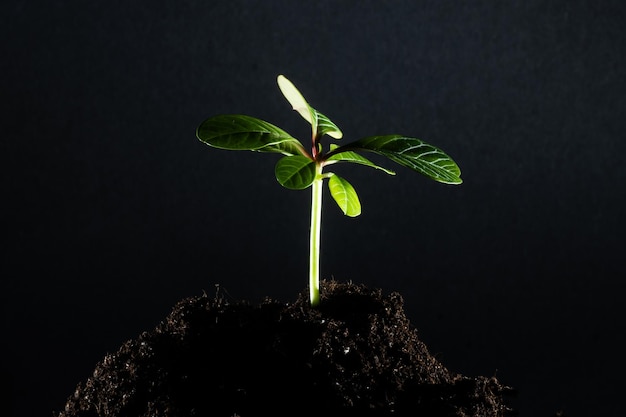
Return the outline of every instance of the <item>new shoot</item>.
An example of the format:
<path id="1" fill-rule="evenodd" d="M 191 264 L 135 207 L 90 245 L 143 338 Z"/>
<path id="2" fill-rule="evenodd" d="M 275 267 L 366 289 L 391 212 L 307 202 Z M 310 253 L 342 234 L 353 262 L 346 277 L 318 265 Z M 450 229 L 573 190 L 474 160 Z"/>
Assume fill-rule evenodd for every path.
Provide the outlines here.
<path id="1" fill-rule="evenodd" d="M 340 146 L 332 142 L 326 147 L 322 145 L 322 137 L 327 136 L 338 141 L 343 135 L 341 130 L 327 117 L 310 106 L 298 89 L 282 74 L 277 79 L 280 90 L 291 105 L 311 126 L 311 139 L 308 149 L 302 143 L 280 128 L 260 119 L 244 115 L 219 115 L 211 117 L 201 123 L 195 132 L 199 140 L 215 148 L 230 150 L 243 150 L 283 154 L 275 166 L 275 178 L 285 188 L 297 190 L 311 188 L 312 195 L 311 206 L 309 279 L 310 305 L 316 307 L 320 301 L 319 275 L 322 198 L 323 184 L 326 179 L 331 196 L 346 216 L 355 217 L 361 214 L 361 204 L 354 188 L 348 181 L 326 168 L 338 163 L 354 163 L 370 167 L 391 175 L 395 173 L 374 163 L 359 152 L 373 152 L 420 173 L 436 181 L 447 184 L 458 184 L 462 182 L 458 165 L 443 151 L 418 139 L 397 134 L 371 136 Z"/>

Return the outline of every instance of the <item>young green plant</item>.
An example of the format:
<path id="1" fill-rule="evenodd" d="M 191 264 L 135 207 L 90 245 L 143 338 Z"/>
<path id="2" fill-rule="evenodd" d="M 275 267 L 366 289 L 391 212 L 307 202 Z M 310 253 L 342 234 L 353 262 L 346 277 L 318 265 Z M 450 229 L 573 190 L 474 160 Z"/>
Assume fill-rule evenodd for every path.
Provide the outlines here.
<path id="1" fill-rule="evenodd" d="M 326 178 L 331 195 L 346 216 L 355 217 L 361 213 L 361 205 L 354 187 L 343 178 L 332 172 L 324 171 L 325 168 L 337 163 L 354 163 L 374 168 L 391 175 L 395 173 L 374 163 L 359 153 L 363 151 L 382 155 L 403 166 L 407 167 L 441 183 L 458 184 L 462 182 L 458 165 L 441 150 L 418 139 L 397 134 L 371 136 L 340 146 L 332 143 L 325 149 L 320 140 L 326 135 L 337 140 L 342 138 L 342 132 L 330 119 L 310 106 L 295 86 L 283 74 L 277 77 L 278 87 L 291 105 L 311 126 L 310 152 L 302 143 L 280 128 L 260 119 L 244 115 L 217 115 L 202 122 L 197 129 L 196 134 L 199 140 L 215 148 L 230 150 L 244 150 L 282 154 L 275 167 L 276 180 L 285 188 L 298 190 L 312 187 L 310 231 L 310 248 L 309 281 L 310 303 L 314 308 L 320 301 L 319 279 L 322 196 L 323 183 Z"/>

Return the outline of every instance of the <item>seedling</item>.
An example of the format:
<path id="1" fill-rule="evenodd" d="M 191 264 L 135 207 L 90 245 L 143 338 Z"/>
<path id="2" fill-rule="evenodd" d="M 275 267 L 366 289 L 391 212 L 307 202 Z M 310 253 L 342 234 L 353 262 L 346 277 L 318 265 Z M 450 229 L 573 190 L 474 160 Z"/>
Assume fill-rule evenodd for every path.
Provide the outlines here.
<path id="1" fill-rule="evenodd" d="M 361 204 L 353 186 L 343 178 L 332 172 L 324 172 L 325 168 L 340 162 L 354 163 L 374 168 L 391 175 L 395 173 L 374 163 L 357 152 L 367 151 L 382 155 L 397 163 L 420 173 L 438 182 L 449 184 L 461 184 L 460 170 L 456 163 L 441 150 L 418 139 L 395 134 L 370 136 L 342 146 L 332 143 L 325 149 L 320 141 L 326 134 L 334 139 L 341 139 L 343 135 L 340 129 L 327 117 L 310 106 L 295 86 L 281 74 L 277 79 L 279 88 L 292 106 L 312 127 L 310 153 L 299 141 L 283 130 L 265 121 L 245 115 L 217 115 L 202 122 L 195 133 L 201 141 L 213 147 L 228 150 L 244 150 L 282 154 L 275 167 L 276 180 L 285 188 L 298 190 L 312 187 L 309 279 L 310 302 L 313 307 L 319 305 L 319 266 L 322 194 L 323 183 L 326 178 L 331 195 L 346 216 L 355 217 L 361 213 Z"/>

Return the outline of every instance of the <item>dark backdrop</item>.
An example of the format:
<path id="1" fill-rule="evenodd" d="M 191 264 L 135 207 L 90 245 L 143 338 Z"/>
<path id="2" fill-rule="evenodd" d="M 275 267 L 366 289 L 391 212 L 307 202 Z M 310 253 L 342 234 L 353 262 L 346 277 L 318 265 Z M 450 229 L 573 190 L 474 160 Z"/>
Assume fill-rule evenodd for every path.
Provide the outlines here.
<path id="1" fill-rule="evenodd" d="M 356 165 L 341 170 L 359 191 L 364 209 L 359 219 L 344 218 L 327 196 L 323 222 L 322 276 L 401 292 L 410 318 L 425 342 L 449 369 L 470 375 L 495 375 L 519 391 L 515 405 L 523 416 L 550 416 L 562 409 L 568 416 L 623 416 L 624 283 L 625 136 L 625 7 L 621 1 L 314 1 L 96 1 L 3 1 L 0 30 L 2 181 L 2 385 L 15 416 L 51 416 L 107 352 L 157 324 L 180 298 L 214 292 L 218 283 L 234 298 L 258 301 L 267 296 L 289 302 L 307 285 L 309 193 L 283 190 L 272 176 L 277 155 L 214 150 L 195 139 L 195 128 L 205 118 L 218 113 L 241 113 L 263 118 L 305 139 L 308 128 L 283 98 L 274 81 L 281 72 L 293 81 L 313 105 L 342 127 L 345 142 L 372 134 L 401 133 L 418 137 L 445 149 L 462 167 L 464 183 L 459 187 L 437 184 L 398 166 L 396 178 Z"/>

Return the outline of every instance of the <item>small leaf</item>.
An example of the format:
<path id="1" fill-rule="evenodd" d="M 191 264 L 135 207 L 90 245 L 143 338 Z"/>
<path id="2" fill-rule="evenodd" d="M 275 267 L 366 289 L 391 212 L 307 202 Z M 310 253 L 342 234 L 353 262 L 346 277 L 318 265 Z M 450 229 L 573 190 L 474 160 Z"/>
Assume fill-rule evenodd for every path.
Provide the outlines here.
<path id="1" fill-rule="evenodd" d="M 318 121 L 317 132 L 317 136 L 320 137 L 326 134 L 336 139 L 342 139 L 343 134 L 339 128 L 327 117 L 321 113 L 317 112 L 316 110 L 311 108 L 312 111 L 316 114 Z"/>
<path id="2" fill-rule="evenodd" d="M 344 214 L 350 217 L 355 217 L 361 214 L 361 205 L 357 194 L 355 190 L 349 182 L 335 174 L 332 174 L 329 179 L 328 185 L 332 196 Z"/>
<path id="3" fill-rule="evenodd" d="M 267 122 L 253 117 L 242 115 L 217 115 L 202 122 L 197 129 L 196 135 L 200 141 L 217 148 L 229 150 L 245 150 L 280 153 L 286 155 L 308 155 L 299 141 L 283 130 Z"/>
<path id="4" fill-rule="evenodd" d="M 371 167 L 382 171 L 390 175 L 395 175 L 395 172 L 377 165 L 368 159 L 355 152 L 346 150 L 338 153 L 334 153 L 334 154 L 325 160 L 329 163 L 344 162 L 348 162 L 355 163 Z M 331 147 L 331 152 L 335 149 L 339 149 L 336 147 Z"/>
<path id="5" fill-rule="evenodd" d="M 314 132 L 316 133 L 316 137 L 320 137 L 326 134 L 334 138 L 339 139 L 342 137 L 342 133 L 338 127 L 327 117 L 310 106 L 304 97 L 291 81 L 281 74 L 276 78 L 281 91 L 285 97 L 292 106 L 293 110 L 297 111 L 306 121 L 310 123 Z"/>
<path id="6" fill-rule="evenodd" d="M 279 160 L 275 168 L 275 175 L 279 183 L 284 187 L 290 189 L 304 189 L 310 186 L 316 178 L 316 162 L 308 157 L 302 156 L 287 156 Z"/>
<path id="7" fill-rule="evenodd" d="M 277 82 L 281 91 L 285 97 L 292 106 L 294 110 L 298 112 L 302 117 L 312 125 L 316 124 L 317 121 L 314 119 L 314 115 L 309 105 L 295 85 L 283 75 L 279 75 L 277 78 Z"/>
<path id="8" fill-rule="evenodd" d="M 357 149 L 374 152 L 385 156 L 397 163 L 414 170 L 432 179 L 443 183 L 454 184 L 459 184 L 463 182 L 460 176 L 461 172 L 457 164 L 446 154 L 441 150 L 418 139 L 406 137 L 401 135 L 388 135 L 384 136 L 378 136 L 366 137 L 344 147 L 348 150 Z"/>

